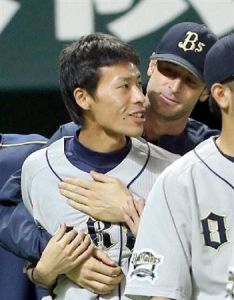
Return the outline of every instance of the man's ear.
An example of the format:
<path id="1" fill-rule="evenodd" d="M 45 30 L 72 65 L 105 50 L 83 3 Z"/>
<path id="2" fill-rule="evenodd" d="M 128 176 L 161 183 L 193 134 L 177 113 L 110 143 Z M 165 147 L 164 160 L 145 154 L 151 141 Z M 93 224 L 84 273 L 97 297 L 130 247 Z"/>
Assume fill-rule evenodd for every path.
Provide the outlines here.
<path id="1" fill-rule="evenodd" d="M 77 104 L 78 105 L 84 110 L 89 110 L 90 108 L 90 97 L 89 93 L 84 89 L 79 87 L 74 90 L 73 95 Z"/>
<path id="2" fill-rule="evenodd" d="M 156 66 L 157 62 L 156 60 L 150 60 L 148 67 L 147 74 L 150 78 L 153 73 Z"/>
<path id="3" fill-rule="evenodd" d="M 201 94 L 199 98 L 199 101 L 202 102 L 203 102 L 209 98 L 210 94 L 207 88 L 204 88 L 204 89 Z"/>
<path id="4" fill-rule="evenodd" d="M 217 103 L 220 108 L 224 110 L 226 110 L 228 108 L 229 104 L 227 95 L 228 91 L 226 86 L 220 83 L 214 83 L 211 88 L 211 92 L 212 96 Z"/>

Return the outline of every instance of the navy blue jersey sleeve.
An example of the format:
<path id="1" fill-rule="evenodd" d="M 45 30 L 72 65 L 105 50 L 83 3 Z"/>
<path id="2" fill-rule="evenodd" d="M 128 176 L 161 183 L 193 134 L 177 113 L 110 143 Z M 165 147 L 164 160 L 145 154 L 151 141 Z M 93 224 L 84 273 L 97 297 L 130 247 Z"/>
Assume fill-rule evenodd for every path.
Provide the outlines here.
<path id="1" fill-rule="evenodd" d="M 36 263 L 39 259 L 51 236 L 43 229 L 38 227 L 34 221 L 34 220 L 23 204 L 23 202 L 21 202 L 16 205 L 0 205 L 0 245 L 7 250 L 22 258 L 24 258 L 32 263 Z"/>
<path id="2" fill-rule="evenodd" d="M 37 226 L 32 217 L 23 204 L 21 196 L 20 178 L 21 174 L 21 169 L 23 162 L 29 154 L 39 149 L 45 145 L 48 139 L 36 134 L 29 135 L 7 134 L 5 135 L 0 135 L 0 218 L 0 245 L 4 248 L 13 253 L 32 262 L 34 262 L 38 260 L 50 237 L 48 233 Z"/>

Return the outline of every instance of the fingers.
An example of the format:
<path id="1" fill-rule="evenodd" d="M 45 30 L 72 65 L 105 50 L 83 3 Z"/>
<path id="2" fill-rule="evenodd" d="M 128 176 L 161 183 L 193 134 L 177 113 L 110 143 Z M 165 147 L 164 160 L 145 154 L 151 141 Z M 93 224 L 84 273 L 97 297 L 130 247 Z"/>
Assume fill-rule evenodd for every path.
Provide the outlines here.
<path id="1" fill-rule="evenodd" d="M 78 265 L 85 261 L 90 255 L 91 257 L 93 250 L 94 252 L 95 245 L 91 243 L 90 243 L 88 247 L 85 249 L 84 250 L 85 246 L 82 244 L 81 243 L 81 248 L 83 247 L 82 251 L 80 253 L 77 257 L 75 261 L 74 262 L 75 265 Z"/>
<path id="2" fill-rule="evenodd" d="M 103 263 L 99 261 L 95 261 L 93 266 L 92 267 L 92 271 L 97 273 L 100 274 L 110 277 L 114 277 L 118 276 L 122 274 L 122 270 L 121 267 L 117 266 L 111 266 L 104 264 Z"/>
<path id="3" fill-rule="evenodd" d="M 91 171 L 90 174 L 93 179 L 98 182 L 105 183 L 109 183 L 114 181 L 118 181 L 119 180 L 115 178 L 101 173 L 99 173 L 95 171 Z"/>
<path id="4" fill-rule="evenodd" d="M 105 264 L 112 267 L 116 267 L 117 265 L 105 252 L 97 249 L 95 249 L 94 254 L 93 256 L 100 261 Z"/>
<path id="5" fill-rule="evenodd" d="M 79 203 L 70 199 L 67 200 L 67 201 L 69 205 L 75 209 L 80 211 L 88 215 L 92 215 L 92 208 L 86 205 L 82 204 Z"/>
<path id="6" fill-rule="evenodd" d="M 74 257 L 78 257 L 80 255 L 85 251 L 86 251 L 89 246 L 91 243 L 91 241 L 89 235 L 79 234 L 78 234 L 74 240 L 70 243 L 69 248 L 70 252 L 74 254 L 73 255 Z"/>
<path id="7" fill-rule="evenodd" d="M 134 201 L 134 203 L 136 208 L 138 212 L 138 215 L 141 216 L 143 212 L 145 204 L 145 200 L 144 199 L 140 199 L 136 201 Z"/>
<path id="8" fill-rule="evenodd" d="M 84 234 L 82 233 L 77 234 L 79 233 L 76 230 L 72 229 L 73 230 L 69 230 L 69 231 L 64 233 L 62 237 L 61 237 L 59 241 L 58 239 L 59 244 L 60 244 L 64 247 L 71 243 L 78 235 L 80 240 L 84 238 Z"/>
<path id="9" fill-rule="evenodd" d="M 66 231 L 66 226 L 65 224 L 61 224 L 58 229 L 54 235 L 51 239 L 52 240 L 58 241 L 62 238 Z"/>
<path id="10" fill-rule="evenodd" d="M 76 191 L 76 188 L 81 187 L 79 188 L 87 189 L 89 190 L 92 183 L 92 181 L 90 180 L 85 180 L 74 178 L 67 178 L 63 180 L 64 181 L 59 183 L 59 187 L 68 189 L 72 191 Z"/>
<path id="11" fill-rule="evenodd" d="M 131 217 L 135 222 L 138 221 L 139 217 L 140 217 L 138 213 L 138 211 L 136 207 L 136 204 L 134 204 L 138 201 L 134 201 L 133 197 L 130 197 L 127 201 L 129 210 Z"/>
<path id="12" fill-rule="evenodd" d="M 122 206 L 121 209 L 124 219 L 126 223 L 129 227 L 130 228 L 132 227 L 133 223 L 133 219 L 132 219 L 128 209 L 124 206 Z"/>
<path id="13" fill-rule="evenodd" d="M 82 196 L 84 197 L 88 197 L 90 192 L 89 189 L 87 189 L 78 185 L 75 185 L 69 184 L 65 182 L 60 182 L 59 185 L 60 193 L 66 197 L 72 199 L 76 200 L 77 197 Z"/>
<path id="14" fill-rule="evenodd" d="M 122 280 L 124 276 L 125 275 L 121 274 L 120 275 L 115 277 L 111 277 L 100 274 L 98 275 L 100 276 L 96 276 L 96 280 L 91 280 L 86 284 L 86 288 L 90 290 L 91 291 L 93 291 L 98 294 L 107 294 L 111 292 Z"/>
<path id="15" fill-rule="evenodd" d="M 106 294 L 111 292 L 116 286 L 116 285 L 120 283 L 124 277 L 124 275 L 120 267 L 112 267 L 104 264 L 96 259 L 92 259 L 92 263 L 87 273 L 86 274 L 85 286 L 84 287 L 98 294 Z M 100 252 L 102 251 L 97 251 Z"/>
<path id="16" fill-rule="evenodd" d="M 66 247 L 66 253 L 67 255 L 72 257 L 73 261 L 74 260 L 85 251 L 86 251 L 91 243 L 90 236 L 83 233 L 84 232 L 79 232 L 79 234 L 76 230 L 72 229 L 73 230 L 69 230 L 69 232 L 65 232 L 58 242 L 65 250 Z"/>
<path id="17" fill-rule="evenodd" d="M 133 234 L 136 236 L 138 229 L 140 221 L 140 218 L 144 208 L 144 201 L 143 199 L 135 200 L 132 197 L 127 200 L 127 205 L 122 207 L 121 208 L 123 215 L 124 219 L 126 223 L 129 227 Z"/>
<path id="18" fill-rule="evenodd" d="M 105 259 L 110 262 L 112 262 L 108 256 L 104 254 L 101 254 L 102 251 L 95 248 L 92 252 L 90 256 L 86 259 L 79 265 L 70 272 L 66 274 L 72 281 L 86 289 L 93 291 L 98 294 L 106 294 L 111 292 L 115 287 L 123 278 L 123 272 L 119 266 L 113 266 L 107 265 L 103 262 Z M 81 260 L 89 250 L 90 245 L 87 250 L 80 255 Z"/>

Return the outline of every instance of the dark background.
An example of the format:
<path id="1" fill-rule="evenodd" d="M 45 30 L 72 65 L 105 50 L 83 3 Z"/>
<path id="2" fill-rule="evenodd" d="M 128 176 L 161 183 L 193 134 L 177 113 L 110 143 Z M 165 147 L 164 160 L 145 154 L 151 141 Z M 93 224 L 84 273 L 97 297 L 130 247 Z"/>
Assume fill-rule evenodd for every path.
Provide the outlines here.
<path id="1" fill-rule="evenodd" d="M 59 91 L 49 91 L 37 92 L 24 92 L 2 94 L 3 99 L 1 99 L 1 110 L 0 127 L 2 132 L 9 133 L 20 133 L 24 134 L 31 133 L 39 133 L 47 137 L 51 136 L 56 129 L 62 124 L 70 121 L 70 117 L 67 113 L 61 98 Z M 196 119 L 208 125 L 212 128 L 220 128 L 220 124 L 218 116 L 210 112 L 209 105 L 209 100 L 202 103 L 198 102 L 191 116 Z"/>
<path id="2" fill-rule="evenodd" d="M 55 9 L 57 0 L 45 0 L 41 1 L 35 0 L 25 0 L 17 1 L 11 0 L 19 5 L 19 8 L 11 20 L 0 34 L 0 132 L 7 133 L 39 133 L 48 137 L 62 124 L 71 121 L 61 100 L 58 84 L 57 67 L 58 55 L 63 47 L 72 41 L 59 40 L 56 35 Z M 175 23 L 186 21 L 206 23 L 199 11 L 192 5 L 192 1 L 186 0 L 187 9 L 166 22 L 136 39 L 129 42 L 139 53 L 141 60 L 141 70 L 144 84 L 146 84 L 146 70 L 149 58 L 164 33 Z M 82 4 L 92 3 L 94 30 L 110 33 L 108 25 L 122 17 L 126 17 L 137 8 L 139 4 L 146 3 L 142 0 L 134 0 L 129 8 L 120 12 L 104 14 L 99 11 L 96 6 L 96 0 L 76 0 Z M 198 103 L 191 117 L 208 124 L 211 128 L 221 128 L 218 118 L 210 113 L 208 101 L 202 103 Z M 157 19 L 157 13 L 164 14 L 168 11 L 171 2 L 166 1 L 161 12 L 157 11 L 157 0 L 150 2 L 149 11 L 156 10 L 152 17 Z M 142 14 L 141 20 L 137 19 L 129 24 L 129 29 L 137 30 L 142 23 L 150 17 Z M 220 11 L 220 2 L 216 0 L 210 8 L 212 13 Z M 219 16 L 218 22 L 225 22 L 226 16 Z M 76 14 L 77 18 L 81 17 L 83 13 L 81 8 Z M 0 15 L 4 17 L 4 8 Z M 67 0 L 67 5 L 73 2 Z M 79 34 L 79 27 L 75 28 Z"/>

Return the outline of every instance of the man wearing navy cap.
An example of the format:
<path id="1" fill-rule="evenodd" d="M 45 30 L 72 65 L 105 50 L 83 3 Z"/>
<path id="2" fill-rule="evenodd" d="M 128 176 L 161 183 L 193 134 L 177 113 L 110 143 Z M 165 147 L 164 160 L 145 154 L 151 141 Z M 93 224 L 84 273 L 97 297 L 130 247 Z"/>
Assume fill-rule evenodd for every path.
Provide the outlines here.
<path id="1" fill-rule="evenodd" d="M 234 193 L 234 175 L 233 171 L 234 153 L 234 33 L 221 39 L 210 49 L 206 57 L 204 73 L 204 79 L 213 99 L 219 107 L 222 115 L 222 127 L 220 136 L 212 137 L 202 143 L 170 166 L 161 174 L 156 182 L 146 203 L 130 265 L 126 294 L 133 299 L 139 299 L 140 295 L 147 299 L 200 299 L 209 300 L 234 299 L 234 219 L 233 215 L 234 207 L 233 197 Z"/>

